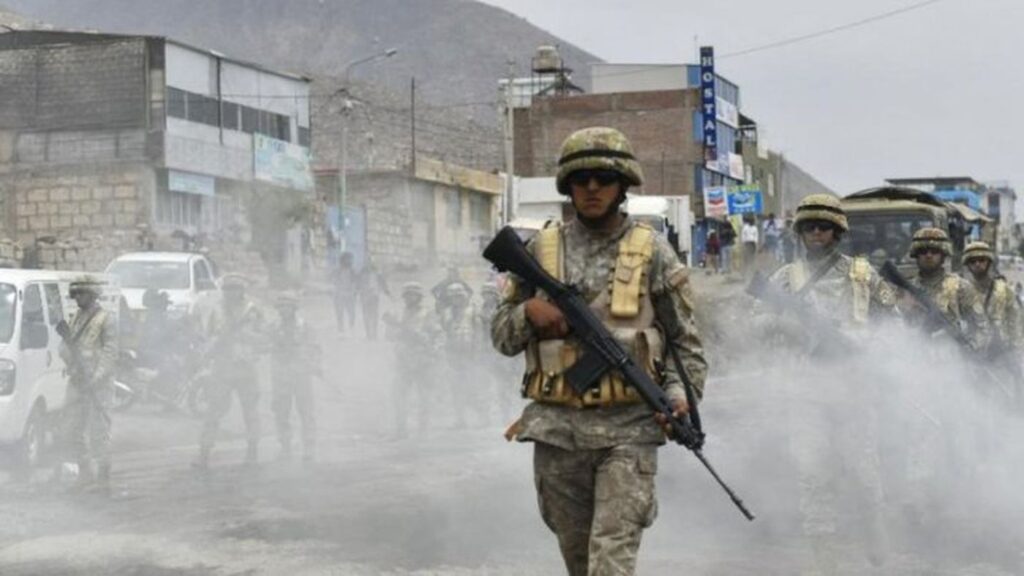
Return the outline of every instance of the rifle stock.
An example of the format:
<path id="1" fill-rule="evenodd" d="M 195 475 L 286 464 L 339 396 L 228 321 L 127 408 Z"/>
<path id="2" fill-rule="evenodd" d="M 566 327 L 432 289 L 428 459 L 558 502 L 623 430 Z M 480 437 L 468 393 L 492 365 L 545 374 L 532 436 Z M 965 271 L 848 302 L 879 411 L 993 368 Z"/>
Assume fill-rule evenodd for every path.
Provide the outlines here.
<path id="1" fill-rule="evenodd" d="M 671 438 L 691 451 L 711 474 L 744 516 L 749 520 L 755 519 L 734 492 L 724 483 L 702 453 L 704 433 L 695 428 L 687 416 L 678 417 L 674 415 L 674 407 L 667 395 L 633 360 L 628 353 L 599 320 L 577 290 L 560 282 L 545 271 L 525 247 L 513 229 L 505 226 L 483 251 L 483 256 L 500 271 L 514 274 L 530 285 L 544 292 L 562 312 L 568 324 L 585 349 L 583 357 L 566 373 L 566 377 L 577 393 L 585 392 L 596 385 L 603 374 L 616 369 L 654 412 L 664 416 L 672 431 Z"/>

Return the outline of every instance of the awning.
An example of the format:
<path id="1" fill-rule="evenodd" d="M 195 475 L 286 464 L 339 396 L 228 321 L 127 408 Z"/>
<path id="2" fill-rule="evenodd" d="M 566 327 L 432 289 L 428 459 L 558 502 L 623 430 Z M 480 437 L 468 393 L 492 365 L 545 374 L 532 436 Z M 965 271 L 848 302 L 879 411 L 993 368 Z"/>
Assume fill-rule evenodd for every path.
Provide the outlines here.
<path id="1" fill-rule="evenodd" d="M 959 212 L 965 221 L 973 223 L 980 222 L 990 223 L 994 220 L 964 204 L 951 202 L 949 204 Z"/>

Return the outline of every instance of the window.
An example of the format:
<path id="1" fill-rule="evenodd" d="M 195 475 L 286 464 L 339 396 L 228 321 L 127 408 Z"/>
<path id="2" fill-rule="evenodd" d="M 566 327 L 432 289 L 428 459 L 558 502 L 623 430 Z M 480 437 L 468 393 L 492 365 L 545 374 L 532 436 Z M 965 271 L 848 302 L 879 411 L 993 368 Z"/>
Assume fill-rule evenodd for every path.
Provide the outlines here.
<path id="1" fill-rule="evenodd" d="M 456 228 L 461 227 L 461 192 L 460 190 L 446 192 L 446 220 L 449 228 Z"/>
<path id="2" fill-rule="evenodd" d="M 259 118 L 259 113 L 256 109 L 246 106 L 241 106 L 241 121 L 242 131 L 249 134 L 257 133 Z"/>
<path id="3" fill-rule="evenodd" d="M 44 348 L 48 345 L 49 333 L 44 315 L 42 298 L 39 285 L 33 284 L 26 287 L 24 295 L 24 306 L 22 322 L 21 349 L 39 349 Z"/>
<path id="4" fill-rule="evenodd" d="M 158 223 L 180 226 L 188 226 L 195 227 L 199 226 L 202 213 L 201 206 L 202 197 L 197 195 L 171 191 L 160 190 L 157 195 L 156 210 L 156 219 Z"/>
<path id="5" fill-rule="evenodd" d="M 194 122 L 201 123 L 214 126 L 218 126 L 218 100 L 202 95 L 191 93 L 187 93 L 186 106 L 187 119 Z"/>
<path id="6" fill-rule="evenodd" d="M 205 263 L 200 260 L 195 260 L 192 265 L 194 283 L 197 291 L 207 291 L 216 289 L 216 286 Z"/>
<path id="7" fill-rule="evenodd" d="M 221 111 L 222 109 L 222 127 L 229 129 L 236 130 L 240 129 L 241 122 L 240 117 L 240 110 L 241 106 L 237 104 L 229 102 L 222 102 Z"/>
<path id="8" fill-rule="evenodd" d="M 475 193 L 470 196 L 470 213 L 472 226 L 476 229 L 481 230 L 489 230 L 491 226 L 491 199 L 483 194 Z"/>
<path id="9" fill-rule="evenodd" d="M 256 132 L 283 141 L 291 141 L 290 128 L 290 119 L 286 116 L 263 110 L 258 111 L 258 123 Z"/>
<path id="10" fill-rule="evenodd" d="M 186 118 L 186 92 L 177 88 L 167 87 L 167 112 L 169 116 L 182 119 Z"/>
<path id="11" fill-rule="evenodd" d="M 17 296 L 18 292 L 15 286 L 10 284 L 0 284 L 0 342 L 7 343 L 11 341 L 15 325 Z"/>
<path id="12" fill-rule="evenodd" d="M 47 302 L 48 313 L 50 325 L 54 326 L 64 319 L 63 304 L 62 298 L 60 293 L 59 284 L 44 284 L 44 290 Z"/>
<path id="13" fill-rule="evenodd" d="M 306 127 L 298 126 L 298 145 L 305 147 L 311 147 L 311 132 L 310 128 Z"/>

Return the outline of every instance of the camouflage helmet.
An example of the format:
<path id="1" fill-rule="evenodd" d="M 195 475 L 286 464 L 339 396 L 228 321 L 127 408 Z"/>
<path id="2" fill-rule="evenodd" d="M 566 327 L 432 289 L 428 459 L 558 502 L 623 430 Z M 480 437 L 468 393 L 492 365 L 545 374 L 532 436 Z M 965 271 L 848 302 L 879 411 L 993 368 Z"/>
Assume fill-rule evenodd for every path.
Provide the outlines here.
<path id="1" fill-rule="evenodd" d="M 849 231 L 849 224 L 845 213 L 838 198 L 828 194 L 811 194 L 802 199 L 797 208 L 794 226 L 799 232 L 801 223 L 811 221 L 825 221 L 833 224 L 844 232 Z"/>
<path id="2" fill-rule="evenodd" d="M 413 281 L 405 283 L 402 287 L 401 292 L 403 297 L 414 295 L 421 297 L 424 295 L 424 289 L 421 283 Z"/>
<path id="3" fill-rule="evenodd" d="M 930 227 L 928 228 L 923 228 L 914 233 L 910 247 L 910 257 L 912 258 L 917 256 L 919 252 L 925 249 L 932 248 L 940 250 L 945 256 L 951 256 L 951 242 L 946 232 L 938 228 Z"/>
<path id="4" fill-rule="evenodd" d="M 482 298 L 494 298 L 496 299 L 500 297 L 500 291 L 496 285 L 488 283 L 481 286 L 480 293 Z"/>
<path id="5" fill-rule="evenodd" d="M 993 250 L 986 242 L 980 241 L 975 241 L 969 243 L 964 250 L 962 257 L 961 263 L 966 265 L 969 259 L 986 259 L 990 262 L 995 262 L 995 255 Z"/>
<path id="6" fill-rule="evenodd" d="M 643 182 L 642 169 L 634 154 L 632 146 L 626 136 L 616 129 L 605 127 L 591 127 L 574 132 L 562 144 L 558 162 L 558 171 L 556 179 L 558 192 L 565 195 L 569 194 L 567 179 L 573 172 L 581 170 L 612 170 L 618 172 L 630 186 L 640 186 Z"/>
<path id="7" fill-rule="evenodd" d="M 457 282 L 452 282 L 445 290 L 445 298 L 451 301 L 468 301 L 470 297 L 470 290 L 462 284 Z"/>
<path id="8" fill-rule="evenodd" d="M 105 282 L 102 281 L 91 275 L 83 275 L 76 278 L 70 283 L 69 290 L 69 294 L 73 299 L 79 293 L 90 293 L 97 297 L 101 295 Z"/>

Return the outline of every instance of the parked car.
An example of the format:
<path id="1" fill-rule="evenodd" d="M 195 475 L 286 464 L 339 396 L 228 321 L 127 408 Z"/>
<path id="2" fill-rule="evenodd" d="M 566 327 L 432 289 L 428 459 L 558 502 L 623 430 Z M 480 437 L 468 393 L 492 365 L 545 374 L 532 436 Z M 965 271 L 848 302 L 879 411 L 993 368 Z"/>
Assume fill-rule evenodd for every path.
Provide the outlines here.
<path id="1" fill-rule="evenodd" d="M 118 277 L 125 306 L 137 320 L 144 310 L 143 295 L 149 287 L 166 292 L 170 300 L 169 313 L 179 317 L 189 316 L 204 322 L 211 310 L 219 303 L 221 294 L 217 269 L 213 262 L 203 254 L 184 252 L 138 252 L 124 254 L 111 261 L 105 272 Z"/>
<path id="2" fill-rule="evenodd" d="M 0 269 L 0 445 L 13 450 L 15 463 L 25 468 L 36 465 L 47 440 L 49 425 L 53 415 L 64 408 L 68 384 L 65 366 L 59 354 L 61 339 L 55 328 L 62 319 L 70 322 L 78 307 L 69 297 L 70 282 L 83 273 L 41 270 Z M 119 298 L 115 278 L 99 276 L 107 285 L 99 302 L 116 316 Z"/>

